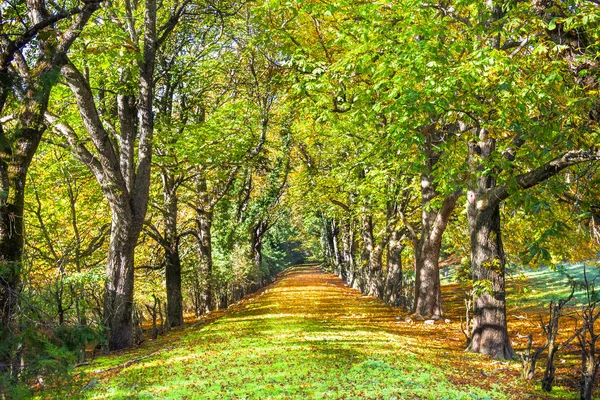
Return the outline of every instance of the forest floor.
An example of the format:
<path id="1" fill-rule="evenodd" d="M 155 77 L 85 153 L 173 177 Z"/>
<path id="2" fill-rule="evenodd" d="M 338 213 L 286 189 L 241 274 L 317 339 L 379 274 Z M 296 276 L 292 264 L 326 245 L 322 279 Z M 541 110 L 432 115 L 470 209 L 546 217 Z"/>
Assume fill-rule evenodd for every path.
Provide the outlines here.
<path id="1" fill-rule="evenodd" d="M 520 363 L 501 361 L 463 351 L 465 340 L 460 328 L 459 316 L 464 308 L 458 285 L 445 285 L 444 294 L 448 309 L 457 309 L 448 315 L 450 322 L 437 321 L 434 325 L 418 322 L 406 322 L 399 310 L 382 304 L 378 299 L 363 296 L 356 290 L 350 288 L 335 275 L 323 272 L 315 266 L 306 265 L 291 268 L 283 272 L 276 282 L 225 310 L 211 313 L 206 320 L 186 325 L 134 349 L 105 356 L 80 369 L 84 397 L 91 399 L 118 398 L 161 399 L 278 399 L 319 398 L 342 399 L 550 399 L 577 398 L 575 360 L 557 360 L 559 364 L 557 386 L 550 395 L 540 392 L 538 376 L 533 382 L 525 382 L 519 378 Z M 509 317 L 511 333 L 534 326 L 537 319 L 533 312 L 519 309 Z M 522 349 L 524 340 L 511 336 Z"/>

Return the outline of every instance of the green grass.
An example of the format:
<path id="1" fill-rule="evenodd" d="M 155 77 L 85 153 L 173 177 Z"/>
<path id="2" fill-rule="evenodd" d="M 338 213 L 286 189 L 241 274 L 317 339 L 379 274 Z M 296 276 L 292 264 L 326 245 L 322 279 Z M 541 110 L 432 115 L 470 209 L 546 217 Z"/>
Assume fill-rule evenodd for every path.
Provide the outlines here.
<path id="1" fill-rule="evenodd" d="M 433 357 L 428 361 L 421 348 L 415 352 L 415 339 L 401 336 L 372 321 L 390 311 L 371 299 L 363 298 L 343 287 L 335 287 L 329 282 L 313 282 L 298 269 L 276 285 L 236 310 L 210 324 L 181 331 L 178 340 L 160 339 L 164 350 L 156 355 L 100 376 L 98 385 L 83 394 L 87 399 L 159 399 L 322 399 L 380 399 L 505 399 L 501 388 L 484 389 L 469 385 L 456 385 L 447 378 L 448 365 Z M 143 354 L 144 348 L 134 352 L 101 358 L 85 369 L 87 373 L 116 366 Z M 145 350 L 147 354 L 157 350 L 155 346 Z"/>
<path id="2" fill-rule="evenodd" d="M 509 279 L 509 286 L 511 286 L 518 292 L 518 296 L 514 296 L 517 305 L 522 306 L 539 306 L 544 307 L 552 300 L 566 298 L 569 294 L 573 283 L 576 288 L 573 298 L 570 303 L 572 306 L 584 304 L 587 292 L 584 289 L 584 264 L 582 263 L 560 265 L 552 268 L 548 267 L 541 267 L 538 269 L 521 269 Z M 588 281 L 591 284 L 600 285 L 600 271 L 595 265 L 586 265 L 585 269 Z"/>

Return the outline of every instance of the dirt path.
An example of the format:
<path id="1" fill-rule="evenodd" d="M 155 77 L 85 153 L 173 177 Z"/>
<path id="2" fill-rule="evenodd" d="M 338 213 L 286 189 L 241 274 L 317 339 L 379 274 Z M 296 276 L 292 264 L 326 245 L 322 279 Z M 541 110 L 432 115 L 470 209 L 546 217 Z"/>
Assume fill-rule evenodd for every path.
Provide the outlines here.
<path id="1" fill-rule="evenodd" d="M 384 305 L 377 299 L 361 296 L 359 292 L 349 288 L 337 277 L 309 265 L 290 268 L 274 284 L 236 305 L 210 323 L 177 331 L 134 351 L 104 358 L 89 368 L 88 372 L 106 370 L 95 375 L 100 382 L 85 396 L 91 398 L 257 398 L 310 398 L 453 399 L 492 398 L 525 399 L 546 398 L 539 391 L 516 380 L 516 367 L 463 352 L 463 339 L 456 323 L 408 323 L 398 318 L 399 310 Z M 140 360 L 125 367 L 114 368 L 137 356 Z"/>

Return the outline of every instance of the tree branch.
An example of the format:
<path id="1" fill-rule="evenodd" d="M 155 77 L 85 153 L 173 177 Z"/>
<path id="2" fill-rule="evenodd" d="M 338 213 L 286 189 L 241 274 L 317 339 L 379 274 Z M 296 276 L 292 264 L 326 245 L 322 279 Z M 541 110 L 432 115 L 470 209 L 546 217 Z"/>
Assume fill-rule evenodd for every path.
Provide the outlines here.
<path id="1" fill-rule="evenodd" d="M 569 151 L 541 166 L 526 173 L 516 176 L 516 182 L 520 189 L 528 189 L 552 177 L 568 167 L 585 162 L 590 162 L 600 160 L 600 150 L 595 148 L 588 150 L 575 150 Z M 510 194 L 506 185 L 495 187 L 489 191 L 487 201 L 483 206 L 495 205 L 508 198 Z"/>

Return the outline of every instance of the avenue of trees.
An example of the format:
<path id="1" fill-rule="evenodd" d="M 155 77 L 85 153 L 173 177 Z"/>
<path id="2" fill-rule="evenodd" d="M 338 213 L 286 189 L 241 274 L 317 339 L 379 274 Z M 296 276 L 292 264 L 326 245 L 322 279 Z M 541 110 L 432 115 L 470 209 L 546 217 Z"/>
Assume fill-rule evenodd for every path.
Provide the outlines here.
<path id="1" fill-rule="evenodd" d="M 315 1 L 159 0 L 75 1 L 6 0 L 0 11 L 0 389 L 25 392 L 34 378 L 57 379 L 75 363 L 85 361 L 86 349 L 120 350 L 143 342 L 142 320 L 153 322 L 154 333 L 182 325 L 186 314 L 200 315 L 229 305 L 266 284 L 285 267 L 310 256 L 322 260 L 352 286 L 391 305 L 405 308 L 417 319 L 441 319 L 445 313 L 440 288 L 441 265 L 456 264 L 473 289 L 474 315 L 468 350 L 502 358 L 515 358 L 507 327 L 505 274 L 508 266 L 597 259 L 600 241 L 600 5 L 596 0 L 540 1 Z"/>

